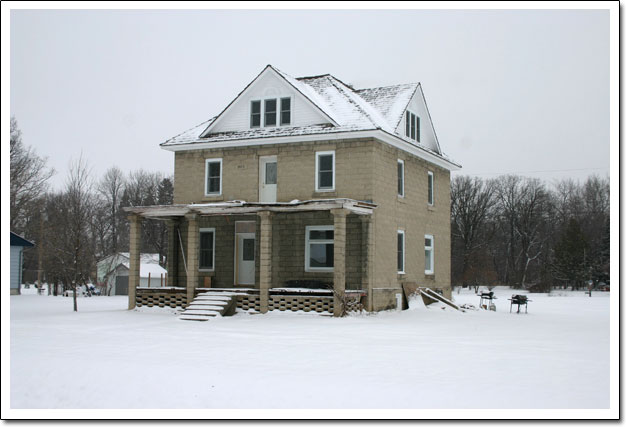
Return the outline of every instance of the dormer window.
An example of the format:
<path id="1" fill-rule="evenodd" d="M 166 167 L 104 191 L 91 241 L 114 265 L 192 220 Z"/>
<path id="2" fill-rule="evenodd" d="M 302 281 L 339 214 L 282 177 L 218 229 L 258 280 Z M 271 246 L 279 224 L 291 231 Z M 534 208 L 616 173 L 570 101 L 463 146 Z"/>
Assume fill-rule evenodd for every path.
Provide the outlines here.
<path id="1" fill-rule="evenodd" d="M 264 127 L 269 127 L 276 126 L 277 120 L 277 99 L 266 99 L 265 104 Z"/>
<path id="2" fill-rule="evenodd" d="M 410 111 L 406 111 L 406 116 L 405 120 L 406 124 L 406 136 L 411 139 L 415 141 L 420 142 L 420 118 L 416 115 Z"/>
<path id="3" fill-rule="evenodd" d="M 291 109 L 292 105 L 291 101 L 291 97 L 284 97 L 282 98 L 272 98 L 261 100 L 252 100 L 250 106 L 250 128 L 271 127 L 278 126 L 280 120 L 280 126 L 291 125 Z"/>
<path id="4" fill-rule="evenodd" d="M 251 128 L 260 127 L 261 123 L 261 101 L 252 101 L 251 104 L 251 111 L 250 126 Z"/>

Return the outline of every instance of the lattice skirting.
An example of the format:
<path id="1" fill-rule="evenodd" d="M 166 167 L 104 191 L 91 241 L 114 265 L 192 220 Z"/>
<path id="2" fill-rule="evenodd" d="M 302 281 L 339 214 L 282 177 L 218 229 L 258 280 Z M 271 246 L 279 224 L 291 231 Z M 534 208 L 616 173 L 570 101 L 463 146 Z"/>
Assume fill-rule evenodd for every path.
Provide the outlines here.
<path id="1" fill-rule="evenodd" d="M 309 312 L 313 311 L 321 313 L 324 312 L 333 313 L 333 296 L 295 296 L 271 295 L 269 299 L 268 309 L 270 310 L 289 311 L 300 311 Z"/>
<path id="2" fill-rule="evenodd" d="M 260 299 L 259 295 L 239 295 L 236 297 L 237 305 L 238 309 L 246 310 L 260 311 Z"/>
<path id="3" fill-rule="evenodd" d="M 187 298 L 186 293 L 182 292 L 176 293 L 148 292 L 142 292 L 138 289 L 136 296 L 136 305 L 139 307 L 143 306 L 152 307 L 156 306 L 161 307 L 169 307 L 174 308 L 178 307 L 183 308 L 187 306 Z"/>

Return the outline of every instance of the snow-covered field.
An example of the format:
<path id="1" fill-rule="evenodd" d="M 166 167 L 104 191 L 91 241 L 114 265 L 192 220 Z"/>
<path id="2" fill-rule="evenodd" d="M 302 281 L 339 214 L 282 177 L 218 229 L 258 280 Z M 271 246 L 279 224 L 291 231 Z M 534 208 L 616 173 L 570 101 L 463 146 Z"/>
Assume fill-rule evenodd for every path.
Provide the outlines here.
<path id="1" fill-rule="evenodd" d="M 240 314 L 207 322 L 182 321 L 167 310 L 127 311 L 127 297 L 96 297 L 79 299 L 79 313 L 72 312 L 72 298 L 25 295 L 11 297 L 10 408 L 609 408 L 609 293 L 595 293 L 591 299 L 581 292 L 555 292 L 551 295 L 531 293 L 528 314 L 510 314 L 508 305 L 512 290 L 496 288 L 498 312 L 472 311 L 462 313 L 433 304 L 427 308 L 418 300 L 410 310 L 336 318 L 308 314 L 274 313 L 263 315 Z M 454 295 L 455 302 L 478 305 L 479 299 L 470 289 Z"/>

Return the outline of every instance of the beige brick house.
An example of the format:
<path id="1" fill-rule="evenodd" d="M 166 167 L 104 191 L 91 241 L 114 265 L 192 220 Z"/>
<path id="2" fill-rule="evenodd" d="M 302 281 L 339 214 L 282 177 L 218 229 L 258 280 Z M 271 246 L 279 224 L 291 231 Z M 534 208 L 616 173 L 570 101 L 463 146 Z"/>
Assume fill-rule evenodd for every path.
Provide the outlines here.
<path id="1" fill-rule="evenodd" d="M 450 297 L 450 171 L 460 168 L 441 151 L 420 84 L 406 84 L 357 90 L 330 75 L 294 78 L 268 65 L 220 114 L 160 145 L 175 154 L 174 205 L 128 208 L 131 224 L 131 272 L 129 282 L 129 309 L 138 304 L 185 305 L 206 289 L 235 291 L 238 307 L 263 312 L 274 309 L 327 311 L 339 314 L 350 296 L 370 312 L 395 307 L 404 282 L 439 289 Z M 160 290 L 137 288 L 141 220 L 163 220 L 169 223 L 168 287 Z"/>

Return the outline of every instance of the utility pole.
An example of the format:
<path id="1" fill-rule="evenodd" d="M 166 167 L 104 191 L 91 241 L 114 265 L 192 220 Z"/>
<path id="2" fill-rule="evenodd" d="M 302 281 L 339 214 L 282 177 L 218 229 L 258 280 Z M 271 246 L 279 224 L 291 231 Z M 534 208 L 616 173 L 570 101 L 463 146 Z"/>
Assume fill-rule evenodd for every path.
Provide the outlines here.
<path id="1" fill-rule="evenodd" d="M 44 224 L 44 217 L 46 214 L 43 208 L 40 213 L 40 228 L 38 250 L 38 270 L 37 275 L 38 289 L 38 293 L 40 296 L 43 292 L 42 284 L 43 262 L 44 238 L 43 240 Z"/>

